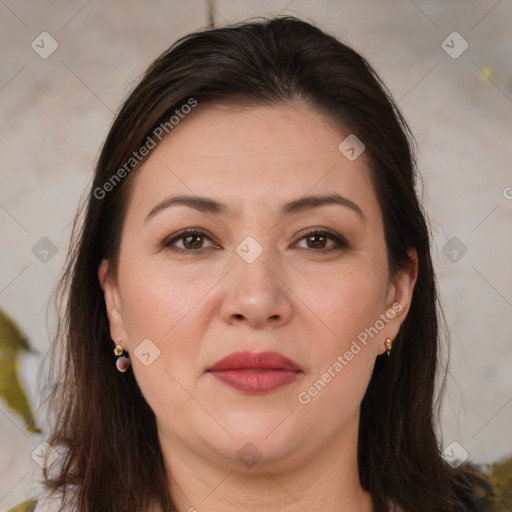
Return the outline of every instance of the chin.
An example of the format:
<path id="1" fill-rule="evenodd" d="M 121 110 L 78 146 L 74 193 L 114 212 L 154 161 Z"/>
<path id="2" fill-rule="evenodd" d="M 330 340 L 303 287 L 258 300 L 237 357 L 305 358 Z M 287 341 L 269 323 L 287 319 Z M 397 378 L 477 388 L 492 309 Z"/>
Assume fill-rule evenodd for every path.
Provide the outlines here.
<path id="1" fill-rule="evenodd" d="M 291 458 L 296 459 L 300 454 L 300 446 L 308 446 L 306 438 L 302 444 L 297 437 L 297 430 L 290 424 L 285 427 L 286 420 L 279 426 L 275 423 L 267 423 L 260 420 L 258 427 L 250 424 L 239 424 L 235 427 L 226 428 L 231 435 L 224 433 L 213 438 L 205 438 L 205 431 L 202 432 L 203 444 L 209 445 L 215 463 L 221 463 L 227 466 L 232 470 L 257 472 L 284 469 L 286 466 L 289 470 L 292 463 Z"/>

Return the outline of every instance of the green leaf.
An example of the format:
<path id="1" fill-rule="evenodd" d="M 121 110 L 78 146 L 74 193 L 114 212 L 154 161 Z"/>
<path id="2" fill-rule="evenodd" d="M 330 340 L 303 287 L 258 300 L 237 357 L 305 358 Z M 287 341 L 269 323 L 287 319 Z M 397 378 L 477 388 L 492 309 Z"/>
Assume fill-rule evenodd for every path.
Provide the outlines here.
<path id="1" fill-rule="evenodd" d="M 34 433 L 41 433 L 35 422 L 26 393 L 18 377 L 18 368 L 19 370 L 18 357 L 20 352 L 36 352 L 30 348 L 28 339 L 12 319 L 4 312 L 0 308 L 0 395 L 8 408 L 19 416 L 24 421 L 27 431 Z"/>
<path id="2" fill-rule="evenodd" d="M 36 497 L 32 497 L 20 503 L 13 508 L 8 511 L 9 512 L 32 512 L 34 511 L 37 504 L 38 498 Z"/>

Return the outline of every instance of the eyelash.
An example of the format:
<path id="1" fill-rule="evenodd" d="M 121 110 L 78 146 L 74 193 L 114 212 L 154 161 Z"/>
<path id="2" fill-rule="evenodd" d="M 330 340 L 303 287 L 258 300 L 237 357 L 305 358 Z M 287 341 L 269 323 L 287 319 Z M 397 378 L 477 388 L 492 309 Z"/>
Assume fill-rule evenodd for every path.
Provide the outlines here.
<path id="1" fill-rule="evenodd" d="M 206 232 L 199 228 L 190 228 L 180 232 L 171 238 L 166 240 L 161 244 L 163 248 L 166 248 L 179 253 L 195 253 L 199 254 L 212 247 L 205 247 L 197 249 L 183 249 L 173 246 L 174 243 L 190 235 L 200 235 L 211 240 Z M 349 245 L 343 237 L 329 230 L 323 229 L 312 230 L 302 235 L 298 241 L 313 235 L 317 235 L 324 236 L 336 242 L 337 246 L 326 249 L 315 249 L 307 248 L 302 250 L 310 252 L 321 253 L 325 254 L 344 249 L 349 248 Z"/>

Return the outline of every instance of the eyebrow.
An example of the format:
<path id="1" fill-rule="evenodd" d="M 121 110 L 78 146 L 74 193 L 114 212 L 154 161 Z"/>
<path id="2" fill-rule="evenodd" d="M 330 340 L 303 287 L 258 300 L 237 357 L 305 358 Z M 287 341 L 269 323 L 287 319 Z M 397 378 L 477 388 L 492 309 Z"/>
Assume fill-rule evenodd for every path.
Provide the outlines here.
<path id="1" fill-rule="evenodd" d="M 348 208 L 355 212 L 364 220 L 364 215 L 360 207 L 354 202 L 349 199 L 338 194 L 332 194 L 328 195 L 323 195 L 305 196 L 282 205 L 281 210 L 282 216 L 300 213 L 316 208 L 328 205 L 340 205 Z M 228 206 L 211 198 L 188 195 L 178 195 L 180 196 L 170 197 L 155 205 L 146 217 L 144 223 L 161 211 L 170 207 L 180 205 L 186 206 L 202 212 L 214 214 L 228 214 L 232 211 Z"/>

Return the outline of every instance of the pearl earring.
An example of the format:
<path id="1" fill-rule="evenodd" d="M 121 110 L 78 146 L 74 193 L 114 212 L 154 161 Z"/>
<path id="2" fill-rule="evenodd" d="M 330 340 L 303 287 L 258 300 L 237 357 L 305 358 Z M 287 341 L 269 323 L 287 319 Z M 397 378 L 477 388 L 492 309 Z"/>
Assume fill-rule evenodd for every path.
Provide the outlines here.
<path id="1" fill-rule="evenodd" d="M 119 372 L 123 373 L 127 371 L 130 366 L 130 360 L 128 354 L 124 350 L 120 343 L 121 339 L 119 337 L 117 345 L 114 347 L 113 351 L 116 358 L 116 366 Z"/>

